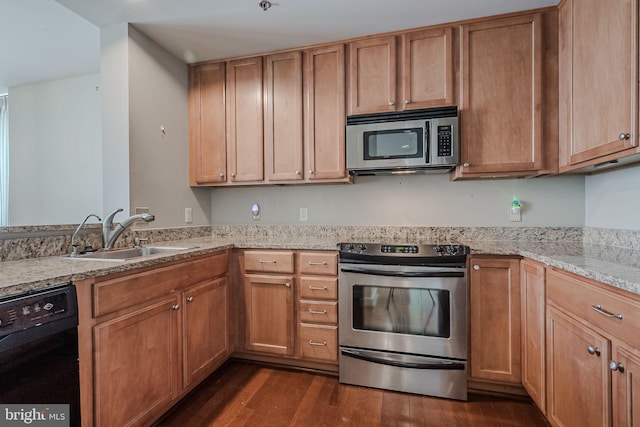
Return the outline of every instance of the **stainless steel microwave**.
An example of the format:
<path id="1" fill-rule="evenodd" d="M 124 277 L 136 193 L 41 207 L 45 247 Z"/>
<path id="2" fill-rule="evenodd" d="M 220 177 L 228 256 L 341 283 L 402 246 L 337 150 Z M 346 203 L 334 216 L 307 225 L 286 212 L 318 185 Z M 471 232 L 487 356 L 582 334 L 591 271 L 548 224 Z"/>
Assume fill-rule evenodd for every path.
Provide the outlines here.
<path id="1" fill-rule="evenodd" d="M 433 173 L 449 171 L 458 164 L 459 158 L 458 111 L 456 106 L 439 108 L 353 116 L 347 117 L 346 136 L 346 159 L 347 169 L 355 175 L 370 175 L 414 172 Z"/>

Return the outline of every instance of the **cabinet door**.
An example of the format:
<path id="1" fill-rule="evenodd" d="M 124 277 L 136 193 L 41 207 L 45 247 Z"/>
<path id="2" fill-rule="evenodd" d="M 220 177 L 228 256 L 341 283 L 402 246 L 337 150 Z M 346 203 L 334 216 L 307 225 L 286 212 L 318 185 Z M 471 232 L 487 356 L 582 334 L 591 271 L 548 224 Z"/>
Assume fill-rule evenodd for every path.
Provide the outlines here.
<path id="1" fill-rule="evenodd" d="M 436 106 L 453 105 L 453 71 L 452 48 L 452 28 L 447 28 L 406 33 L 402 35 L 402 62 L 403 66 L 402 81 L 402 99 L 404 109 L 426 108 Z"/>
<path id="2" fill-rule="evenodd" d="M 344 44 L 312 49 L 305 52 L 305 87 L 304 91 L 305 101 L 305 146 L 306 166 L 305 175 L 308 180 L 338 179 L 347 177 L 345 161 L 345 75 Z"/>
<path id="3" fill-rule="evenodd" d="M 568 0 L 563 3 L 560 15 L 563 47 L 560 54 L 564 55 L 560 72 L 560 89 L 570 91 L 564 95 L 569 96 L 568 103 L 561 103 L 561 107 L 569 108 L 568 121 L 572 131 L 568 139 L 563 142 L 568 153 L 568 164 L 575 164 L 620 151 L 637 145 L 638 49 L 638 19 L 638 0 L 611 0 L 604 2 L 600 0 Z"/>
<path id="4" fill-rule="evenodd" d="M 538 14 L 473 23 L 462 26 L 461 45 L 461 152 L 462 174 L 538 171 L 543 167 L 542 154 L 542 96 L 543 92 L 542 35 L 542 17 Z"/>
<path id="5" fill-rule="evenodd" d="M 95 364 L 95 414 L 96 426 L 130 426 L 145 425 L 170 403 L 177 394 L 179 387 L 178 303 L 176 297 L 159 302 L 134 312 L 103 323 L 94 328 Z"/>
<path id="6" fill-rule="evenodd" d="M 521 330 L 522 384 L 532 399 L 544 414 L 546 408 L 545 343 L 545 305 L 546 301 L 545 290 L 545 267 L 540 263 L 524 259 L 521 263 Z"/>
<path id="7" fill-rule="evenodd" d="M 380 112 L 396 111 L 396 40 L 393 36 L 368 39 L 354 42 L 350 44 L 349 75 L 349 115 Z"/>
<path id="8" fill-rule="evenodd" d="M 611 413 L 610 396 L 611 378 L 608 366 L 610 358 L 610 342 L 600 335 L 552 307 L 547 308 L 547 419 L 554 426 L 611 426 Z"/>
<path id="9" fill-rule="evenodd" d="M 246 312 L 246 349 L 256 351 L 284 355 L 293 355 L 294 349 L 294 322 L 293 276 L 246 275 L 244 279 Z"/>
<path id="10" fill-rule="evenodd" d="M 227 140 L 229 152 L 228 163 L 229 180 L 233 182 L 260 181 L 264 179 L 263 120 L 262 57 L 244 59 L 227 62 L 226 84 L 227 94 L 226 102 L 227 118 Z"/>
<path id="11" fill-rule="evenodd" d="M 202 184 L 220 183 L 226 181 L 226 141 L 225 78 L 225 66 L 224 62 L 195 66 L 190 69 L 190 88 L 189 92 L 190 124 L 190 185 L 194 186 Z"/>
<path id="12" fill-rule="evenodd" d="M 520 384 L 521 378 L 520 347 L 520 285 L 519 260 L 506 258 L 472 258 L 470 262 L 472 266 L 470 274 L 470 314 L 471 336 L 471 377 L 475 379 Z"/>
<path id="13" fill-rule="evenodd" d="M 303 180 L 303 174 L 302 89 L 302 56 L 300 51 L 294 51 L 285 53 L 266 56 L 264 73 L 265 129 L 264 135 L 266 179 L 270 181 L 297 180 Z"/>
<path id="14" fill-rule="evenodd" d="M 625 427 L 640 426 L 640 356 L 637 351 L 633 352 L 622 346 L 614 346 L 612 359 L 610 368 L 616 368 L 612 375 L 613 405 L 613 425 L 617 427 Z"/>
<path id="15" fill-rule="evenodd" d="M 229 292 L 227 278 L 225 277 L 193 287 L 183 292 L 183 387 L 187 387 L 195 381 L 207 375 L 220 364 L 224 361 L 229 353 L 228 306 Z"/>

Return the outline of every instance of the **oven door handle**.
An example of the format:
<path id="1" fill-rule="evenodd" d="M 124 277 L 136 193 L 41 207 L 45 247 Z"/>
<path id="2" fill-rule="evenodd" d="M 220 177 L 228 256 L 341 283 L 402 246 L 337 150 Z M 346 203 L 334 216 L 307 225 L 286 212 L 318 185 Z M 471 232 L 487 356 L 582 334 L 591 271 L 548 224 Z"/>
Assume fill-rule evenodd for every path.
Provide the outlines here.
<path id="1" fill-rule="evenodd" d="M 353 350 L 342 348 L 341 353 L 342 355 L 374 363 L 402 368 L 417 369 L 446 370 L 465 370 L 465 364 L 461 362 L 451 361 L 427 362 L 408 362 L 400 360 L 396 360 L 390 357 L 380 358 L 362 351 Z"/>
<path id="2" fill-rule="evenodd" d="M 347 268 L 342 267 L 341 272 L 365 274 L 378 276 L 399 277 L 422 278 L 447 277 L 464 277 L 464 271 L 445 271 L 435 272 L 431 271 L 427 272 L 416 272 L 396 271 L 378 270 L 374 269 L 356 268 L 351 267 Z"/>

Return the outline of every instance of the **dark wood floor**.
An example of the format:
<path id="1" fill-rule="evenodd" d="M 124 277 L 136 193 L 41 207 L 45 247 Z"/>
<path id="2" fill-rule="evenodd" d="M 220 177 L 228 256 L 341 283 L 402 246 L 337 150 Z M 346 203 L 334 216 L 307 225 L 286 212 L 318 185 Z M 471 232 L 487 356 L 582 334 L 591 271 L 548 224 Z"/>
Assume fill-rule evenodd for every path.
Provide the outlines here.
<path id="1" fill-rule="evenodd" d="M 337 377 L 263 366 L 244 362 L 234 361 L 223 367 L 186 398 L 173 410 L 157 423 L 155 427 L 238 426 L 413 426 L 505 426 L 548 426 L 542 415 L 532 403 L 522 400 L 470 394 L 468 402 L 462 402 L 339 384 Z"/>

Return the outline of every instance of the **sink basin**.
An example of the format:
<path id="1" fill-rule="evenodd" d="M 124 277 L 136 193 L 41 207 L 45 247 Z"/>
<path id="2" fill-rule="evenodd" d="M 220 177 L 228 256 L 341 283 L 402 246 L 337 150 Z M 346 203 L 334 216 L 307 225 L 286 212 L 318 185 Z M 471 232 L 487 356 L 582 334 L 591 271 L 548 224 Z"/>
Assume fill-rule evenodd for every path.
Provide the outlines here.
<path id="1" fill-rule="evenodd" d="M 91 260 L 95 261 L 99 260 L 108 261 L 125 261 L 130 259 L 159 254 L 183 251 L 184 250 L 191 249 L 193 248 L 177 246 L 146 246 L 140 247 L 122 249 L 101 250 L 76 256 L 72 259 L 85 260 Z"/>

